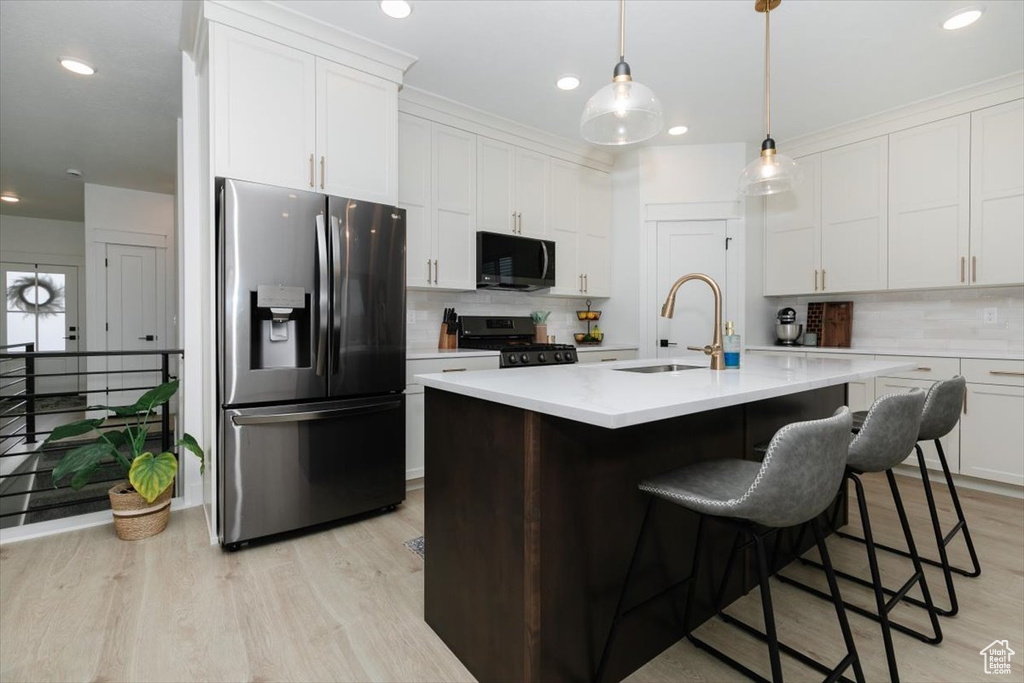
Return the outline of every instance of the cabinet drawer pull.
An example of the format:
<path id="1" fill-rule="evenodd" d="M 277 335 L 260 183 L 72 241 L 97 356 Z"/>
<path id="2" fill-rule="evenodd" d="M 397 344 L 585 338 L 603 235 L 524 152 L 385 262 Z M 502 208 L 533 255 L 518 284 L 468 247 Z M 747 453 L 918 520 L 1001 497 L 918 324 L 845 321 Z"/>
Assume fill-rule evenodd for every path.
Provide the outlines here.
<path id="1" fill-rule="evenodd" d="M 915 368 L 914 367 L 914 371 L 923 372 L 928 372 L 932 371 L 932 367 L 920 366 Z"/>
<path id="2" fill-rule="evenodd" d="M 602 357 L 601 362 L 607 362 L 618 361 L 618 357 L 612 357 L 610 358 L 603 358 Z"/>
<path id="3" fill-rule="evenodd" d="M 966 261 L 965 257 L 961 256 L 960 259 L 960 282 L 963 283 L 965 282 L 965 261 Z"/>
<path id="4" fill-rule="evenodd" d="M 976 280 L 977 270 L 977 257 L 972 255 L 971 260 L 971 282 L 976 284 L 977 278 Z"/>
<path id="5" fill-rule="evenodd" d="M 309 184 L 310 188 L 315 188 L 315 167 L 314 154 L 311 154 L 309 158 Z"/>
<path id="6" fill-rule="evenodd" d="M 465 371 L 468 369 L 466 368 L 447 368 L 442 370 L 443 373 L 454 372 L 460 372 Z"/>
<path id="7" fill-rule="evenodd" d="M 325 156 L 321 156 L 320 165 L 320 173 L 321 177 L 320 188 L 325 190 Z"/>
<path id="8" fill-rule="evenodd" d="M 989 375 L 1000 376 L 1024 377 L 1024 372 L 990 370 Z"/>

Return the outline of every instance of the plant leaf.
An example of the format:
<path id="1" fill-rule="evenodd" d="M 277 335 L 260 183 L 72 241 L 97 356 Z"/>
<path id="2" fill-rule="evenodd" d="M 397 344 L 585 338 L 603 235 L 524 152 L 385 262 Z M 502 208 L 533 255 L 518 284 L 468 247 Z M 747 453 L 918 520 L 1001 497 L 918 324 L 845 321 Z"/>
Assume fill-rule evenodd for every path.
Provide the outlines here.
<path id="1" fill-rule="evenodd" d="M 148 429 L 141 425 L 134 427 L 127 427 L 125 431 L 130 441 L 133 459 L 141 454 L 144 448 L 148 433 Z"/>
<path id="2" fill-rule="evenodd" d="M 61 480 L 69 475 L 73 476 L 72 487 L 79 488 L 87 482 L 88 478 L 103 461 L 113 456 L 114 449 L 106 442 L 98 441 L 72 450 L 65 455 L 54 469 L 51 476 L 55 487 Z M 79 486 L 74 486 L 75 480 L 80 482 Z M 78 476 L 82 471 L 87 471 L 85 475 Z"/>
<path id="3" fill-rule="evenodd" d="M 201 475 L 205 473 L 205 460 L 204 451 L 193 436 L 185 432 L 182 437 L 176 444 L 184 447 L 200 459 L 200 473 Z"/>
<path id="4" fill-rule="evenodd" d="M 129 480 L 137 492 L 151 504 L 172 482 L 177 471 L 177 461 L 171 453 L 163 453 L 157 456 L 148 452 L 141 455 L 133 461 L 129 475 Z"/>
<path id="5" fill-rule="evenodd" d="M 75 436 L 86 434 L 92 431 L 104 423 L 105 418 L 98 418 L 75 421 L 58 427 L 44 440 L 44 446 L 51 442 Z"/>
<path id="6" fill-rule="evenodd" d="M 75 472 L 72 477 L 70 483 L 72 489 L 79 490 L 89 483 L 89 481 L 94 473 L 99 469 L 102 463 L 100 462 L 96 462 Z"/>
<path id="7" fill-rule="evenodd" d="M 104 410 L 113 413 L 118 417 L 129 417 L 137 415 L 144 411 L 144 408 L 140 407 L 137 403 L 129 405 L 119 406 L 98 405 L 88 406 L 85 410 Z"/>
<path id="8" fill-rule="evenodd" d="M 179 380 L 175 379 L 164 383 L 150 390 L 144 394 L 137 400 L 135 405 L 141 408 L 140 412 L 151 410 L 156 407 L 165 403 L 177 392 L 179 384 Z"/>

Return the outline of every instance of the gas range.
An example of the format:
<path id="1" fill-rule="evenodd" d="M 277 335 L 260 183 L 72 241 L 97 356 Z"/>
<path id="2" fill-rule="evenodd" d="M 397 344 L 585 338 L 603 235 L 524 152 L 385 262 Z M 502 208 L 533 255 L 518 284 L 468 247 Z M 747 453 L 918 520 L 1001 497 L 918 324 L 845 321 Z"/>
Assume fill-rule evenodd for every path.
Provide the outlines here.
<path id="1" fill-rule="evenodd" d="M 575 346 L 567 344 L 537 343 L 533 342 L 534 328 L 531 318 L 527 316 L 507 316 L 503 317 L 481 316 L 461 316 L 460 321 L 460 331 L 459 348 L 465 348 L 500 351 L 500 368 L 571 364 L 578 362 Z"/>

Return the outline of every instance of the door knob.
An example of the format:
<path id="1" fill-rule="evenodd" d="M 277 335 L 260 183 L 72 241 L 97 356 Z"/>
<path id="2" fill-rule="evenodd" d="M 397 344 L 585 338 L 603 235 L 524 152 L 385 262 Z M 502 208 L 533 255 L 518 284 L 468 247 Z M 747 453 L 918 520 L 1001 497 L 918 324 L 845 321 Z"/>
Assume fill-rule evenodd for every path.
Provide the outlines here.
<path id="1" fill-rule="evenodd" d="M 77 335 L 72 334 L 72 335 L 62 337 L 65 339 L 70 340 L 77 340 Z"/>
<path id="2" fill-rule="evenodd" d="M 139 340 L 150 341 L 155 341 L 156 339 L 156 335 L 150 334 L 146 334 L 148 335 L 138 337 Z"/>

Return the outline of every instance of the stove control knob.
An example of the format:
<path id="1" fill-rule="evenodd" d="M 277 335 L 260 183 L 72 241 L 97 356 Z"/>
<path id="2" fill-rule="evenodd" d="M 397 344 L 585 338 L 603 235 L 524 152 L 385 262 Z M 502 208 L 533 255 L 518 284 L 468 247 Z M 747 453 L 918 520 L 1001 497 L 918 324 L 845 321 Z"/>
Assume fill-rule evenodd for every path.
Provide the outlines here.
<path id="1" fill-rule="evenodd" d="M 507 357 L 507 362 L 511 365 L 515 365 L 518 361 L 518 357 L 514 354 L 508 354 Z"/>
<path id="2" fill-rule="evenodd" d="M 574 357 L 572 352 L 570 351 L 566 351 L 564 355 L 566 363 L 567 362 L 574 362 Z"/>
<path id="3" fill-rule="evenodd" d="M 543 363 L 547 361 L 546 355 L 543 353 L 539 353 L 537 357 L 538 362 Z"/>
<path id="4" fill-rule="evenodd" d="M 522 353 L 519 357 L 523 364 L 527 364 L 529 361 L 529 357 L 526 353 Z"/>
<path id="5" fill-rule="evenodd" d="M 561 362 L 562 358 L 562 354 L 559 352 L 555 352 L 554 354 L 554 358 L 555 362 Z"/>

